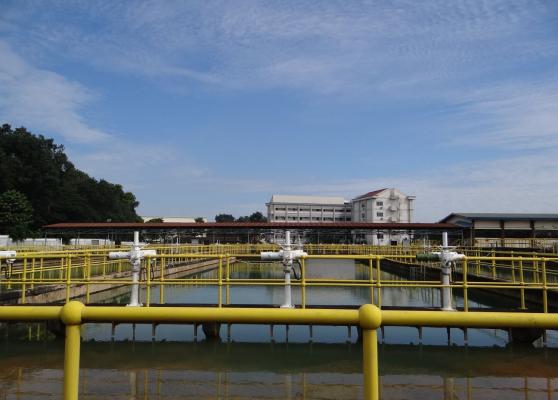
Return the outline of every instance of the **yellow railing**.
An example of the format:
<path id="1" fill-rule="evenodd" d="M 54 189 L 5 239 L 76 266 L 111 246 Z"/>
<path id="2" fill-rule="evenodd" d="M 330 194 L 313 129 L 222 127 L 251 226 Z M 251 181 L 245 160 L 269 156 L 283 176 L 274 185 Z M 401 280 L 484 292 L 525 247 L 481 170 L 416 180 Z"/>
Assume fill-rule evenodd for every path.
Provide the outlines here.
<path id="1" fill-rule="evenodd" d="M 62 306 L 0 306 L 0 321 L 33 321 L 60 320 L 65 326 L 64 387 L 64 400 L 77 400 L 79 389 L 80 335 L 81 325 L 88 323 L 192 323 L 261 324 L 316 325 L 358 326 L 362 329 L 364 400 L 375 400 L 379 398 L 377 329 L 382 326 L 413 326 L 475 328 L 531 328 L 558 329 L 558 315 L 538 313 L 458 312 L 426 311 L 386 311 L 370 304 L 362 305 L 359 310 L 318 309 L 245 308 L 169 307 L 108 307 L 86 306 L 76 301 L 72 301 Z"/>
<path id="2" fill-rule="evenodd" d="M 131 284 L 129 263 L 123 260 L 108 260 L 105 254 L 82 253 L 47 255 L 30 253 L 16 257 L 16 263 L 8 276 L 4 275 L 0 281 L 0 288 L 21 290 L 20 303 L 27 303 L 28 290 L 40 286 L 50 286 L 65 291 L 65 301 L 77 296 L 83 296 L 88 304 L 92 289 L 110 286 L 125 286 Z M 301 288 L 301 307 L 306 308 L 306 290 L 310 287 L 364 287 L 370 289 L 370 302 L 382 307 L 382 289 L 395 287 L 416 288 L 442 288 L 439 279 L 413 279 L 405 280 L 381 277 L 386 260 L 411 265 L 407 268 L 438 269 L 440 263 L 417 263 L 415 255 L 405 254 L 381 255 L 310 255 L 300 260 L 300 279 L 292 282 L 293 286 Z M 463 290 L 464 308 L 468 310 L 469 291 L 473 289 L 514 290 L 519 294 L 521 308 L 526 309 L 526 293 L 536 291 L 540 292 L 539 302 L 547 313 L 549 308 L 548 295 L 549 291 L 558 291 L 558 258 L 545 257 L 519 256 L 515 255 L 511 257 L 481 256 L 467 256 L 454 271 L 454 279 L 458 272 L 463 278 L 452 280 L 450 287 Z M 232 254 L 175 253 L 158 255 L 144 260 L 144 271 L 140 285 L 148 291 L 145 300 L 148 307 L 152 302 L 152 288 L 159 288 L 159 303 L 164 305 L 164 288 L 171 285 L 212 285 L 219 287 L 216 305 L 230 304 L 230 288 L 234 286 L 276 286 L 283 285 L 283 278 L 262 278 L 256 279 L 234 278 L 233 274 L 239 267 L 232 263 Z M 362 275 L 351 279 L 321 278 L 309 277 L 307 273 L 307 261 L 323 259 L 355 260 L 363 264 Z M 170 266 L 187 265 L 199 261 L 208 261 L 214 263 L 215 277 L 188 276 L 179 278 L 166 276 Z M 254 260 L 260 258 L 256 254 L 238 254 L 234 257 Z M 84 290 L 80 295 L 72 294 L 72 289 L 78 287 Z M 262 269 L 267 268 L 266 264 L 258 264 Z M 226 288 L 224 298 L 221 287 Z M 470 276 L 476 277 L 471 281 Z"/>

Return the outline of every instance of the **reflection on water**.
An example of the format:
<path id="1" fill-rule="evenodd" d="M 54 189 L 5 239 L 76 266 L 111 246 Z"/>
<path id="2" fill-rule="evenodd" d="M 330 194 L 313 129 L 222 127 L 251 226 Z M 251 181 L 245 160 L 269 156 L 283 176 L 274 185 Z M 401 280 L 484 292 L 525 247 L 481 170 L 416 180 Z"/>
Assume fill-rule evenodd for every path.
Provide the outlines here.
<path id="1" fill-rule="evenodd" d="M 221 341 L 206 342 L 202 330 L 191 325 L 131 325 L 89 324 L 84 326 L 81 365 L 80 399 L 305 399 L 347 399 L 362 398 L 361 349 L 356 328 L 338 327 L 274 326 L 272 338 L 269 326 L 238 325 L 221 327 Z M 524 399 L 552 399 L 558 387 L 558 349 L 552 348 L 558 344 L 553 332 L 548 337 L 550 348 L 514 347 L 507 344 L 507 333 L 499 330 L 468 330 L 468 346 L 455 346 L 464 344 L 464 331 L 452 328 L 448 334 L 446 329 L 423 328 L 421 341 L 417 328 L 386 327 L 380 334 L 380 367 L 382 399 Z M 49 333 L 44 324 L 13 324 L 0 330 L 2 353 L 0 357 L 0 398 L 19 399 L 57 399 L 61 397 L 63 356 L 63 342 Z M 307 287 L 306 296 L 307 304 L 324 305 L 359 305 L 370 301 L 371 293 L 368 287 Z M 223 300 L 233 304 L 281 304 L 284 290 L 281 286 L 232 286 L 227 294 L 223 287 Z M 434 307 L 439 305 L 439 292 L 435 289 L 384 288 L 382 292 L 383 305 Z M 178 286 L 165 287 L 164 297 L 166 303 L 217 303 L 218 287 L 204 285 Z M 368 279 L 368 266 L 352 262 L 334 266 L 326 261 L 318 265 L 308 265 L 308 276 Z M 231 267 L 231 278 L 282 278 L 281 265 L 237 263 Z M 99 301 L 126 303 L 126 291 L 95 299 Z M 493 303 L 480 301 L 470 303 L 470 307 L 494 307 Z M 383 272 L 382 279 L 404 279 L 399 276 Z M 151 302 L 159 300 L 158 288 L 152 288 Z M 294 287 L 294 301 L 301 302 L 300 290 Z M 216 270 L 198 276 L 216 278 Z M 454 293 L 455 302 L 463 302 L 458 293 Z"/>
<path id="2" fill-rule="evenodd" d="M 99 343 L 87 342 L 82 345 L 80 399 L 194 399 L 359 399 L 362 393 L 361 350 L 358 344 L 315 344 L 181 343 Z M 553 398 L 558 387 L 558 350 L 552 349 L 540 350 L 516 348 L 458 348 L 439 346 L 379 345 L 382 399 L 524 399 Z M 0 362 L 0 397 L 14 399 L 37 399 L 60 398 L 62 385 L 63 343 L 59 341 L 47 344 L 35 342 L 28 343 L 14 342 L 5 347 Z"/>

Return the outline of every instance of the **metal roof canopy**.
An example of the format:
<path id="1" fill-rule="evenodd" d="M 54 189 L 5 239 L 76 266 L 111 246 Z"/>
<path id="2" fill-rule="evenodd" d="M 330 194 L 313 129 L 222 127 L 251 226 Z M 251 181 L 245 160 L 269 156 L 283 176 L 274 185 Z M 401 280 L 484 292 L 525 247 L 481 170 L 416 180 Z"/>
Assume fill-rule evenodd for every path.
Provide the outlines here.
<path id="1" fill-rule="evenodd" d="M 117 223 L 60 223 L 47 225 L 43 227 L 49 233 L 75 232 L 88 233 L 99 233 L 103 232 L 124 233 L 140 230 L 144 232 L 187 231 L 193 232 L 198 231 L 266 231 L 290 229 L 295 230 L 344 231 L 374 231 L 381 230 L 404 231 L 452 231 L 463 229 L 455 224 L 445 223 L 355 223 L 351 222 L 325 223 L 252 223 L 218 223 L 214 222 L 202 223 Z"/>
<path id="2" fill-rule="evenodd" d="M 440 219 L 440 223 L 445 223 L 452 218 L 456 217 L 460 217 L 464 219 L 485 220 L 502 220 L 506 221 L 519 220 L 558 220 L 558 214 L 532 213 L 452 213 L 441 220 Z"/>

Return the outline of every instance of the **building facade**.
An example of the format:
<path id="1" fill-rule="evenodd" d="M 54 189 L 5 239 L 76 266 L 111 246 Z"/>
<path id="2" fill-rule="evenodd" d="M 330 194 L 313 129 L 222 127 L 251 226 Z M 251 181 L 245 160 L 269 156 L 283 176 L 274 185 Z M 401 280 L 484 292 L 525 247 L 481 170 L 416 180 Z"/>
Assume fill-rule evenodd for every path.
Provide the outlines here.
<path id="1" fill-rule="evenodd" d="M 340 197 L 308 196 L 272 195 L 270 202 L 266 203 L 268 222 L 346 222 L 351 221 L 351 203 Z"/>
<path id="2" fill-rule="evenodd" d="M 413 203 L 415 196 L 409 196 L 394 188 L 386 188 L 369 192 L 355 198 L 351 201 L 352 207 L 352 222 L 366 222 L 370 223 L 377 222 L 412 223 Z"/>
<path id="3" fill-rule="evenodd" d="M 270 202 L 266 203 L 268 222 L 351 222 L 374 223 L 412 223 L 414 196 L 409 196 L 394 188 L 386 188 L 369 192 L 348 201 L 341 197 L 307 196 L 273 195 Z M 397 244 L 403 244 L 412 240 L 408 235 L 387 231 L 379 231 L 375 233 L 365 234 L 353 233 L 353 241 L 357 243 L 365 243 L 378 245 Z"/>
<path id="4" fill-rule="evenodd" d="M 366 223 L 412 223 L 413 203 L 415 196 L 409 196 L 394 188 L 385 188 L 366 193 L 355 198 L 351 201 L 352 207 L 352 221 Z M 412 238 L 406 233 L 404 234 L 387 231 L 379 231 L 371 234 L 355 234 L 354 241 L 364 243 L 376 245 L 395 245 L 408 243 Z"/>
<path id="5" fill-rule="evenodd" d="M 556 247 L 558 243 L 558 214 L 518 213 L 452 213 L 441 220 L 442 223 L 451 223 L 464 228 L 464 244 L 485 247 L 534 247 L 538 248 L 551 247 Z"/>

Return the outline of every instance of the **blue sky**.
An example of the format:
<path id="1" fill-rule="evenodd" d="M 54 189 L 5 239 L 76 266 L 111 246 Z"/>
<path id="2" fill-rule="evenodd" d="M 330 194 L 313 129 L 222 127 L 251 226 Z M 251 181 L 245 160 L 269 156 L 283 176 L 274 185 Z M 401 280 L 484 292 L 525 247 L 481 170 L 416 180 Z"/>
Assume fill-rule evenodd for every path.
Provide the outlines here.
<path id="1" fill-rule="evenodd" d="M 264 208 L 272 193 L 338 195 L 349 198 L 377 188 L 396 187 L 416 197 L 416 220 L 434 221 L 453 211 L 558 212 L 558 2 L 553 0 L 405 1 L 186 1 L 0 1 L 0 121 L 27 128 L 64 144 L 74 164 L 94 176 L 120 183 L 138 196 L 140 214 L 203 216 L 210 218 L 221 211 L 241 215 Z"/>

